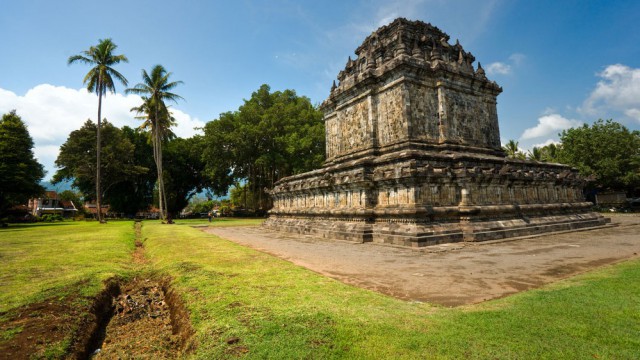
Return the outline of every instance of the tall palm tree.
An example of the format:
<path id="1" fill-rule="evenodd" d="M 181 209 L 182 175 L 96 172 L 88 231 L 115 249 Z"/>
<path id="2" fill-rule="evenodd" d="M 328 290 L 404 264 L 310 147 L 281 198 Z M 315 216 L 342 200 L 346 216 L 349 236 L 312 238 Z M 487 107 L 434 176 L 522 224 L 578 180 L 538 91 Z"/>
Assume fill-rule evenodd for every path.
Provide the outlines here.
<path id="1" fill-rule="evenodd" d="M 146 122 L 141 126 L 150 128 L 158 179 L 159 203 L 160 212 L 162 220 L 167 221 L 166 208 L 166 196 L 164 185 L 162 159 L 162 141 L 171 133 L 170 128 L 175 122 L 165 102 L 170 101 L 176 102 L 183 97 L 171 92 L 177 85 L 182 84 L 182 81 L 169 81 L 171 74 L 161 65 L 155 65 L 149 74 L 143 68 L 142 73 L 143 82 L 137 84 L 132 88 L 126 89 L 126 93 L 131 93 L 143 96 L 143 104 L 139 107 L 130 110 L 145 114 Z"/>
<path id="2" fill-rule="evenodd" d="M 143 130 L 147 130 L 153 149 L 153 155 L 156 166 L 159 171 L 158 191 L 159 195 L 159 206 L 161 210 L 162 218 L 165 219 L 164 215 L 167 202 L 166 199 L 166 193 L 164 190 L 164 179 L 162 175 L 162 164 L 158 165 L 161 156 L 160 152 L 162 147 L 162 142 L 176 138 L 170 127 L 175 125 L 175 119 L 172 115 L 167 106 L 162 106 L 157 116 L 151 101 L 148 97 L 142 96 L 143 103 L 139 106 L 130 109 L 138 114 L 137 119 L 145 121 L 139 128 Z"/>
<path id="3" fill-rule="evenodd" d="M 129 84 L 126 78 L 112 67 L 112 66 L 121 62 L 128 62 L 126 55 L 114 55 L 114 52 L 117 47 L 110 39 L 100 39 L 98 45 L 91 47 L 80 54 L 68 57 L 68 65 L 78 62 L 93 66 L 89 72 L 84 76 L 83 83 L 87 85 L 87 90 L 91 92 L 96 92 L 99 98 L 98 105 L 97 132 L 96 169 L 96 194 L 97 218 L 101 223 L 105 221 L 102 216 L 101 169 L 101 119 L 102 97 L 106 95 L 107 90 L 115 94 L 114 77 L 125 86 Z"/>

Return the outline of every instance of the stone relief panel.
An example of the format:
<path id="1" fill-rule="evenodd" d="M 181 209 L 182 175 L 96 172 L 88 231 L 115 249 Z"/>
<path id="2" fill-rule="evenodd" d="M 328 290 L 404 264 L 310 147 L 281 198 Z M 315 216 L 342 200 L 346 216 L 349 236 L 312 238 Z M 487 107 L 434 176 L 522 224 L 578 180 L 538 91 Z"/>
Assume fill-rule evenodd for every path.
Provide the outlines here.
<path id="1" fill-rule="evenodd" d="M 403 107 L 404 103 L 402 86 L 395 86 L 378 94 L 378 131 L 377 136 L 379 145 L 384 146 L 393 143 L 406 137 L 405 130 L 407 126 L 403 111 Z"/>
<path id="2" fill-rule="evenodd" d="M 338 121 L 336 116 L 333 116 L 326 118 L 325 122 L 326 144 L 326 151 L 327 159 L 333 158 L 339 154 L 339 132 Z"/>
<path id="3" fill-rule="evenodd" d="M 371 142 L 370 136 L 371 128 L 369 121 L 369 105 L 367 99 L 364 98 L 337 111 L 337 117 L 338 131 L 341 135 L 338 137 L 339 145 L 336 154 L 338 156 L 347 154 L 356 151 L 365 149 Z"/>
<path id="4" fill-rule="evenodd" d="M 477 94 L 471 94 L 449 90 L 446 94 L 447 117 L 446 130 L 448 139 L 458 143 L 473 146 L 494 148 L 499 147 L 499 135 L 497 115 L 495 108 L 495 103 Z"/>
<path id="5" fill-rule="evenodd" d="M 497 149 L 501 148 L 500 134 L 499 127 L 497 111 L 497 105 L 494 97 L 489 96 L 485 96 L 483 100 L 483 104 L 486 110 L 486 113 L 488 117 L 486 121 L 480 123 L 481 131 L 486 137 L 486 143 L 489 147 Z"/>
<path id="6" fill-rule="evenodd" d="M 439 136 L 438 125 L 438 103 L 437 92 L 434 88 L 430 88 L 419 84 L 409 83 L 406 86 L 408 87 L 410 107 L 409 117 L 411 125 L 411 138 L 424 140 L 431 142 L 436 142 Z"/>

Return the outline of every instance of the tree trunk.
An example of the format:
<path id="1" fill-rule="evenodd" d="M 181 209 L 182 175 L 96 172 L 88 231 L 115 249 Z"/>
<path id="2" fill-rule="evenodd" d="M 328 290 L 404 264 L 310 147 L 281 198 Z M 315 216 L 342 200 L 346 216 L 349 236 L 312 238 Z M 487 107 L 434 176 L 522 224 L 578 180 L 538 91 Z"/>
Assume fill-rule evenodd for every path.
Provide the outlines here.
<path id="1" fill-rule="evenodd" d="M 152 141 L 154 158 L 156 165 L 157 174 L 158 180 L 157 179 L 158 189 L 158 196 L 160 215 L 160 219 L 164 221 L 165 220 L 164 209 L 164 202 L 162 181 L 162 177 L 160 161 L 159 156 L 159 148 L 158 135 L 157 118 L 152 122 Z M 157 110 L 155 115 L 157 116 Z"/>
<path id="2" fill-rule="evenodd" d="M 100 223 L 104 223 L 101 210 L 102 201 L 101 186 L 101 114 L 102 92 L 102 77 L 103 76 L 99 75 L 98 84 L 98 93 L 99 99 L 98 108 L 97 131 L 96 162 L 96 213 L 97 219 Z"/>
<path id="3" fill-rule="evenodd" d="M 166 192 L 164 184 L 163 169 L 162 146 L 162 139 L 160 135 L 160 129 L 158 129 L 158 158 L 159 176 L 160 186 L 162 190 L 162 198 L 164 205 L 164 209 L 163 220 L 167 221 L 168 205 L 166 196 Z M 168 220 L 169 224 L 172 221 Z"/>
<path id="4" fill-rule="evenodd" d="M 152 136 L 154 136 L 154 154 L 155 156 L 158 179 L 159 204 L 160 206 L 160 214 L 162 221 L 166 221 L 166 196 L 164 186 L 162 163 L 162 153 L 161 142 L 160 129 L 159 120 L 160 122 L 157 103 L 155 106 L 155 118 L 153 123 Z"/>

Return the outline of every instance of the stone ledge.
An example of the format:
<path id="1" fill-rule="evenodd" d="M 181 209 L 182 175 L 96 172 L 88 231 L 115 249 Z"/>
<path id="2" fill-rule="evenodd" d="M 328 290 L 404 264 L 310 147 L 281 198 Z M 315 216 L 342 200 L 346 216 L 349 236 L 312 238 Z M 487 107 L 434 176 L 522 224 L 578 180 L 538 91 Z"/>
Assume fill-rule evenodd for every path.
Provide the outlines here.
<path id="1" fill-rule="evenodd" d="M 456 222 L 447 222 L 428 224 L 408 224 L 395 222 L 385 223 L 357 222 L 321 220 L 310 218 L 293 218 L 272 216 L 264 223 L 263 227 L 274 230 L 300 234 L 308 234 L 324 238 L 335 239 L 357 242 L 370 242 L 397 245 L 414 248 L 457 242 L 479 242 L 505 239 L 566 231 L 571 231 L 584 228 L 599 228 L 607 225 L 610 220 L 596 213 L 542 216 L 533 218 L 513 217 L 508 220 L 500 220 L 462 219 Z"/>

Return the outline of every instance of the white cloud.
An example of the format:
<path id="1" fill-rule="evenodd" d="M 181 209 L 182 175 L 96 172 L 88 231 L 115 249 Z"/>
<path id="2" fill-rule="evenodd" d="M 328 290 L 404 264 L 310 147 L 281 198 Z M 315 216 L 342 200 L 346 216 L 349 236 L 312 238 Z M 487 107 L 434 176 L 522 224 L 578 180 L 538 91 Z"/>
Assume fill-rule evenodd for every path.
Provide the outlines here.
<path id="1" fill-rule="evenodd" d="M 519 53 L 515 53 L 509 56 L 509 60 L 516 66 L 518 66 L 522 64 L 526 58 L 527 57 L 523 54 Z"/>
<path id="2" fill-rule="evenodd" d="M 377 28 L 391 23 L 396 18 L 403 17 L 415 20 L 420 13 L 421 5 L 425 4 L 428 1 L 422 0 L 394 0 L 392 1 L 385 1 L 377 10 L 376 18 L 378 19 L 377 24 Z"/>
<path id="3" fill-rule="evenodd" d="M 623 114 L 640 122 L 640 68 L 632 68 L 628 66 L 620 64 L 606 66 L 605 70 L 597 74 L 601 79 L 597 84 L 595 88 L 579 109 L 581 113 L 593 116 L 600 116 L 607 111 L 614 111 L 623 113 Z"/>
<path id="4" fill-rule="evenodd" d="M 95 120 L 97 116 L 97 96 L 82 89 L 74 89 L 46 84 L 40 84 L 29 90 L 22 97 L 10 91 L 0 88 L 0 114 L 6 113 L 14 109 L 27 125 L 34 142 L 34 153 L 38 159 L 45 167 L 48 172 L 48 176 L 52 176 L 54 172 L 54 162 L 58 154 L 59 148 L 66 140 L 70 132 L 80 128 L 87 119 Z M 126 126 L 135 127 L 140 126 L 140 121 L 134 118 L 135 114 L 130 112 L 131 108 L 140 105 L 140 97 L 136 95 L 108 94 L 103 100 L 102 117 L 118 127 Z M 171 108 L 178 124 L 174 131 L 179 137 L 189 137 L 198 132 L 193 127 L 203 127 L 205 123 L 177 109 Z"/>
<path id="5" fill-rule="evenodd" d="M 535 147 L 540 148 L 544 147 L 551 144 L 555 144 L 557 145 L 561 144 L 561 142 L 557 140 L 551 139 L 547 139 L 546 141 L 532 145 L 531 148 Z M 529 148 L 528 150 L 530 150 Z"/>
<path id="6" fill-rule="evenodd" d="M 559 131 L 582 125 L 582 122 L 577 120 L 567 119 L 558 114 L 546 114 L 538 119 L 538 123 L 535 127 L 526 129 L 523 133 L 520 139 L 524 140 L 555 135 Z"/>
<path id="7" fill-rule="evenodd" d="M 498 74 L 506 75 L 511 73 L 511 66 L 505 63 L 501 62 L 496 62 L 489 64 L 486 68 L 486 70 L 489 75 L 493 75 Z"/>
<path id="8" fill-rule="evenodd" d="M 636 121 L 640 122 L 640 109 L 634 108 L 630 109 L 628 109 L 624 111 L 625 115 L 636 120 Z"/>
<path id="9" fill-rule="evenodd" d="M 486 70 L 489 75 L 497 75 L 495 74 L 504 75 L 508 75 L 512 73 L 514 69 L 518 67 L 525 61 L 526 57 L 524 54 L 518 53 L 514 53 L 509 56 L 507 62 L 493 62 L 486 66 Z"/>

